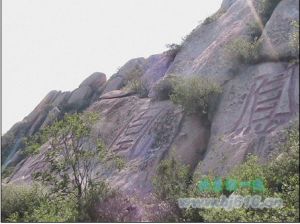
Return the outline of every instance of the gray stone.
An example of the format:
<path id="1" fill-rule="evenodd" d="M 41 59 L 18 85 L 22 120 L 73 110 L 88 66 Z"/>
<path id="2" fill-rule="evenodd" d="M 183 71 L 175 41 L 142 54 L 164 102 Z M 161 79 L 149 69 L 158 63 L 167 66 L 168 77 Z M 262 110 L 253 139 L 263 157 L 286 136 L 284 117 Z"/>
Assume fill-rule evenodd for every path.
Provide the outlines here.
<path id="1" fill-rule="evenodd" d="M 54 121 L 58 119 L 61 114 L 61 112 L 58 107 L 55 107 L 51 109 L 47 115 L 47 117 L 45 118 L 43 123 L 40 128 L 42 128 L 40 129 L 47 127 L 45 126 L 51 125 Z"/>
<path id="2" fill-rule="evenodd" d="M 88 86 L 92 88 L 95 91 L 100 92 L 100 91 L 105 83 L 106 81 L 106 75 L 104 73 L 96 72 L 94 73 L 88 77 L 80 84 L 79 88 L 84 86 Z"/>
<path id="3" fill-rule="evenodd" d="M 190 116 L 185 116 L 182 122 L 181 127 L 179 132 L 174 140 L 170 149 L 172 153 L 170 155 L 174 156 L 176 160 L 188 166 L 193 170 L 194 170 L 197 165 L 203 158 L 206 151 L 207 146 L 210 134 L 209 131 L 209 125 L 207 121 L 200 119 L 198 115 L 188 115 Z"/>
<path id="4" fill-rule="evenodd" d="M 270 140 L 290 124 L 288 122 L 299 116 L 299 99 L 297 82 L 299 82 L 299 65 L 289 65 L 285 63 L 264 63 L 259 65 L 251 66 L 225 85 L 221 100 L 211 126 L 211 135 L 206 154 L 198 170 L 202 172 L 208 172 L 213 171 L 218 174 L 224 174 L 230 170 L 233 166 L 243 162 L 249 152 L 256 154 L 261 158 L 268 158 L 268 156 L 275 147 L 271 147 Z"/>
<path id="5" fill-rule="evenodd" d="M 260 57 L 265 59 L 272 60 L 282 60 L 294 58 L 299 58 L 299 51 L 295 50 L 292 43 L 292 37 L 294 33 L 299 32 L 299 28 L 297 28 L 293 25 L 293 21 L 299 21 L 299 0 L 284 0 L 279 3 L 275 9 L 271 17 L 267 23 L 264 30 L 259 42 L 261 44 Z"/>
<path id="6" fill-rule="evenodd" d="M 129 96 L 134 94 L 135 93 L 131 91 L 119 90 L 113 90 L 115 91 L 111 91 L 100 96 L 100 99 L 108 99 L 119 98 Z"/>
<path id="7" fill-rule="evenodd" d="M 73 91 L 67 103 L 67 107 L 72 109 L 75 110 L 81 109 L 89 104 L 90 100 L 89 98 L 92 96 L 92 91 L 91 87 L 87 86 L 82 86 Z"/>
<path id="8" fill-rule="evenodd" d="M 65 104 L 68 100 L 71 95 L 71 92 L 69 91 L 65 92 L 63 92 L 59 94 L 51 104 L 51 105 L 55 107 L 56 106 L 60 108 L 63 108 Z"/>
<path id="9" fill-rule="evenodd" d="M 128 76 L 132 75 L 134 72 L 136 76 L 141 77 L 144 73 L 148 67 L 146 59 L 142 58 L 134 58 L 136 59 L 132 59 L 119 69 L 120 70 L 109 79 L 103 92 L 104 94 L 113 90 L 117 90 L 124 86 L 126 84 L 126 80 L 130 77 Z"/>
<path id="10" fill-rule="evenodd" d="M 151 95 L 152 89 L 153 87 L 156 82 L 164 76 L 167 70 L 174 59 L 174 55 L 169 52 L 163 52 L 165 53 L 150 56 L 147 60 L 148 68 L 141 78 L 142 81 L 146 86 L 150 93 Z"/>
<path id="11" fill-rule="evenodd" d="M 166 75 L 171 75 L 186 76 L 191 75 L 206 76 L 216 80 L 222 84 L 232 77 L 240 64 L 237 60 L 233 60 L 228 54 L 226 47 L 234 40 L 238 38 L 249 38 L 249 23 L 255 22 L 255 16 L 246 0 L 235 0 L 230 6 L 218 19 L 208 24 L 201 24 L 192 32 L 187 37 L 183 44 L 181 49 L 166 73 Z"/>

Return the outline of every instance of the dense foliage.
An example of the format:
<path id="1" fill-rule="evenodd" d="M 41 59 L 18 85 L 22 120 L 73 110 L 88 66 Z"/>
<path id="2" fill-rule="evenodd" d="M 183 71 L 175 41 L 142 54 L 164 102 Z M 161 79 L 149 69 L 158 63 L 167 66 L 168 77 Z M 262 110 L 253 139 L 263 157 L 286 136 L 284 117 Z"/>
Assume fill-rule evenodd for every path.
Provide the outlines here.
<path id="1" fill-rule="evenodd" d="M 281 153 L 273 156 L 272 160 L 266 164 L 261 164 L 256 156 L 250 155 L 246 161 L 242 164 L 237 166 L 226 177 L 240 181 L 260 179 L 264 182 L 264 190 L 260 192 L 253 191 L 253 188 L 238 188 L 233 194 L 244 196 L 251 195 L 261 195 L 263 200 L 270 197 L 283 199 L 283 208 L 265 208 L 261 209 L 247 208 L 237 208 L 229 211 L 222 208 L 191 208 L 183 209 L 178 214 L 178 218 L 183 221 L 228 222 L 299 222 L 299 131 L 297 125 L 287 131 L 287 140 L 285 144 L 281 146 Z M 194 198 L 205 198 L 214 197 L 218 198 L 222 195 L 229 196 L 233 193 L 224 188 L 220 192 L 211 191 L 207 192 L 199 191 L 199 179 L 195 178 L 207 178 L 212 181 L 216 178 L 212 176 L 195 175 L 193 183 L 188 187 L 186 182 L 187 176 L 179 163 L 173 160 L 164 160 L 159 167 L 157 175 L 155 178 L 154 186 L 157 194 L 162 200 L 170 199 L 169 203 L 176 205 L 176 199 L 189 197 Z"/>
<path id="2" fill-rule="evenodd" d="M 138 96 L 142 98 L 147 97 L 149 92 L 145 83 L 140 79 L 133 79 L 129 81 L 126 87 L 127 88 L 137 94 L 138 94 Z"/>
<path id="3" fill-rule="evenodd" d="M 1 215 L 2 221 L 11 222 L 72 222 L 76 221 L 77 216 L 74 202 L 68 198 L 64 198 L 54 197 L 49 194 L 49 192 L 43 191 L 40 187 L 36 186 L 32 186 L 22 185 L 18 186 L 12 185 L 2 186 L 2 199 L 1 208 L 2 210 Z"/>
<path id="4" fill-rule="evenodd" d="M 179 163 L 173 158 L 161 161 L 157 169 L 157 175 L 153 179 L 153 184 L 155 192 L 158 196 L 160 198 L 168 201 L 175 202 L 177 198 L 186 194 L 188 185 L 190 180 L 189 172 L 189 168 Z"/>
<path id="5" fill-rule="evenodd" d="M 98 117 L 96 113 L 65 115 L 64 119 L 57 121 L 29 140 L 25 151 L 27 155 L 43 154 L 47 169 L 38 170 L 31 175 L 37 184 L 43 187 L 43 191 L 36 187 L 17 187 L 10 185 L 4 188 L 2 200 L 2 214 L 3 220 L 24 222 L 28 221 L 37 222 L 93 221 L 92 211 L 99 203 L 111 194 L 111 190 L 105 182 L 98 177 L 97 166 L 101 164 L 105 168 L 121 170 L 125 165 L 123 159 L 113 153 L 109 153 L 102 141 L 91 134 L 92 125 L 97 121 Z M 47 138 L 47 147 L 41 147 Z"/>
<path id="6" fill-rule="evenodd" d="M 292 24 L 291 24 L 295 31 L 295 32 L 292 33 L 291 40 L 290 44 L 294 53 L 299 57 L 299 21 L 293 21 Z"/>
<path id="7" fill-rule="evenodd" d="M 176 104 L 182 105 L 186 112 L 191 113 L 195 113 L 206 114 L 212 110 L 216 104 L 216 100 L 218 96 L 221 92 L 221 87 L 215 82 L 209 79 L 197 76 L 192 76 L 185 78 L 179 78 L 173 83 L 174 87 L 173 92 L 170 96 L 170 99 Z"/>
<path id="8" fill-rule="evenodd" d="M 259 45 L 259 44 L 256 40 L 256 38 L 254 41 L 250 41 L 244 38 L 238 38 L 229 42 L 225 49 L 227 55 L 235 60 L 237 60 L 241 63 L 252 63 L 256 61 L 258 57 Z"/>
<path id="9" fill-rule="evenodd" d="M 146 84 L 141 78 L 143 73 L 141 69 L 137 68 L 135 70 L 128 74 L 125 80 L 125 86 L 124 88 L 129 90 L 135 93 L 140 97 L 143 98 L 148 96 L 148 93 L 149 91 Z"/>

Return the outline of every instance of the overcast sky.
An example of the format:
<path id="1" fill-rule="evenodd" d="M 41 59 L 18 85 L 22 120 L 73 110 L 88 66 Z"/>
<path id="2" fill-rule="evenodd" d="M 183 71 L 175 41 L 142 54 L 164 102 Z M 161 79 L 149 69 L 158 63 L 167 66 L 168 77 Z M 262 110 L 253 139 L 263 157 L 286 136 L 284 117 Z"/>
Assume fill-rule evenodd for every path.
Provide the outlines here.
<path id="1" fill-rule="evenodd" d="M 75 89 L 87 76 L 96 71 L 103 72 L 109 77 L 121 66 L 129 60 L 136 57 L 147 57 L 152 54 L 159 53 L 165 50 L 165 45 L 169 43 L 180 43 L 182 38 L 198 25 L 199 21 L 214 13 L 221 6 L 221 0 L 211 0 L 207 1 L 201 0 L 2 0 L 2 133 L 4 133 L 15 123 L 22 120 L 26 115 L 30 113 L 48 92 L 52 90 L 61 90 L 65 91 Z"/>

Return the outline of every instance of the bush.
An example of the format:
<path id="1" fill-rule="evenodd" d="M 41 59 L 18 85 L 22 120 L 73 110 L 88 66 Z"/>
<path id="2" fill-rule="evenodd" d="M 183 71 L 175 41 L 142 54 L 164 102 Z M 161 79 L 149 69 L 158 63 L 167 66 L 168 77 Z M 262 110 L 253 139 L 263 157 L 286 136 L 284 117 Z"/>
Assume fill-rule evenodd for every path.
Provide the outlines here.
<path id="1" fill-rule="evenodd" d="M 160 163 L 157 169 L 157 175 L 153 179 L 154 192 L 160 199 L 168 201 L 172 203 L 176 203 L 178 198 L 182 197 L 182 196 L 186 195 L 187 191 L 187 187 L 190 182 L 189 168 L 187 166 L 179 164 L 173 157 L 171 159 L 163 160 Z"/>
<path id="2" fill-rule="evenodd" d="M 257 60 L 259 48 L 259 43 L 256 41 L 252 42 L 247 40 L 243 38 L 238 38 L 228 43 L 228 44 L 225 49 L 225 50 L 229 57 L 233 57 L 232 58 L 237 60 L 241 63 L 246 63 L 246 64 L 250 63 L 254 63 Z"/>
<path id="3" fill-rule="evenodd" d="M 15 168 L 14 166 L 7 166 L 9 167 L 5 167 L 4 169 L 2 168 L 1 178 L 2 180 L 6 178 L 11 176 Z"/>
<path id="4" fill-rule="evenodd" d="M 299 57 L 299 21 L 293 21 L 292 24 L 293 27 L 296 31 L 292 33 L 290 45 L 292 48 L 294 53 Z"/>
<path id="5" fill-rule="evenodd" d="M 128 82 L 126 89 L 127 88 L 135 93 L 137 93 L 139 97 L 143 98 L 148 96 L 149 91 L 146 86 L 144 82 L 139 79 L 134 79 L 130 81 L 129 80 L 129 84 Z"/>
<path id="6" fill-rule="evenodd" d="M 65 199 L 51 198 L 50 200 L 50 196 L 45 194 L 41 189 L 35 186 L 31 187 L 26 185 L 20 186 L 11 185 L 7 185 L 2 187 L 1 216 L 2 221 L 9 222 L 64 222 L 68 221 L 71 222 L 76 220 L 75 208 L 74 203 L 68 199 L 64 198 Z"/>
<path id="7" fill-rule="evenodd" d="M 78 215 L 76 209 L 76 205 L 73 201 L 68 198 L 54 198 L 50 200 L 48 199 L 42 201 L 37 208 L 35 208 L 31 214 L 27 213 L 24 218 L 24 220 L 20 220 L 20 221 L 29 222 L 76 222 L 78 219 Z"/>
<path id="8" fill-rule="evenodd" d="M 137 95 L 142 98 L 148 96 L 149 90 L 148 90 L 145 82 L 141 80 L 141 78 L 143 74 L 142 70 L 139 68 L 137 68 L 129 74 L 127 76 L 124 82 L 125 86 L 124 89 L 127 90 L 134 91 L 132 92 L 139 94 Z"/>
<path id="9" fill-rule="evenodd" d="M 182 44 L 178 45 L 180 44 L 171 43 L 173 44 L 167 44 L 166 47 L 168 48 L 168 52 L 169 54 L 174 56 L 181 50 L 182 46 Z"/>
<path id="10" fill-rule="evenodd" d="M 212 112 L 214 105 L 218 96 L 221 92 L 220 86 L 211 80 L 202 77 L 192 76 L 193 77 L 180 78 L 174 82 L 174 90 L 170 97 L 171 100 L 176 104 L 182 105 L 186 112 L 191 113 L 196 113 L 200 112 L 202 114 L 207 114 L 208 112 Z"/>
<path id="11" fill-rule="evenodd" d="M 25 213 L 33 209 L 38 206 L 42 199 L 36 188 L 31 188 L 28 186 L 20 186 L 8 185 L 2 187 L 1 208 L 1 215 L 2 221 L 4 221 L 13 214 L 14 214 L 21 218 L 24 217 Z"/>
<path id="12" fill-rule="evenodd" d="M 90 221 L 105 221 L 107 217 L 107 214 L 96 214 L 96 207 L 113 194 L 111 190 L 105 182 L 100 182 L 95 184 L 89 188 L 88 193 L 83 200 L 82 205 L 83 203 L 82 211 L 78 212 L 78 206 L 75 198 L 70 194 L 64 196 L 60 196 L 57 194 L 50 194 L 41 190 L 41 189 L 37 187 L 8 185 L 2 188 L 2 199 L 1 208 L 2 206 L 1 216 L 3 222 L 67 222 Z M 104 220 L 99 220 L 99 217 L 104 217 Z M 111 220 L 114 221 L 113 216 L 110 216 Z"/>
<path id="13" fill-rule="evenodd" d="M 241 208 L 228 211 L 220 208 L 218 209 L 186 209 L 184 213 L 184 218 L 187 220 L 211 222 L 299 222 L 299 131 L 297 126 L 288 131 L 287 139 L 287 143 L 282 146 L 282 153 L 278 156 L 273 158 L 271 162 L 267 164 L 261 164 L 256 156 L 249 156 L 246 162 L 233 169 L 228 176 L 229 177 L 242 181 L 253 180 L 260 177 L 265 183 L 265 190 L 260 193 L 256 193 L 250 188 L 240 188 L 234 193 L 240 195 L 246 195 L 261 194 L 263 199 L 270 197 L 282 198 L 284 205 L 282 208 L 270 209 L 263 209 Z M 201 193 L 194 190 L 189 193 L 193 197 L 199 196 L 204 197 L 216 197 L 222 194 L 229 194 L 225 190 L 219 193 L 209 192 Z"/>
<path id="14" fill-rule="evenodd" d="M 99 216 L 103 215 L 101 214 L 96 214 L 98 213 L 96 210 L 97 206 L 103 201 L 110 197 L 113 192 L 106 183 L 102 181 L 92 185 L 89 189 L 87 194 L 84 200 L 83 206 L 83 210 L 81 215 L 80 220 L 87 221 L 107 221 L 105 220 L 98 220 Z"/>

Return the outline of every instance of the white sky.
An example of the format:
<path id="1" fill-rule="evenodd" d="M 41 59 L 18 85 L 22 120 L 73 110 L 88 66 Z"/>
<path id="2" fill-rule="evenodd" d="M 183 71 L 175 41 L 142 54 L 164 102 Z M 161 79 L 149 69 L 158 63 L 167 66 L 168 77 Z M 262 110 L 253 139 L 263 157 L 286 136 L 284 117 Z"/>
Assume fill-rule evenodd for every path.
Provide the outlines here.
<path id="1" fill-rule="evenodd" d="M 2 132 L 6 132 L 12 125 L 29 114 L 48 92 L 52 90 L 74 90 L 88 76 L 96 71 L 103 72 L 109 77 L 121 66 L 129 60 L 136 57 L 147 57 L 152 54 L 160 53 L 165 50 L 165 45 L 169 43 L 180 43 L 182 38 L 198 25 L 199 21 L 214 13 L 221 6 L 221 0 L 211 0 L 207 1 L 201 0 L 2 0 Z"/>

